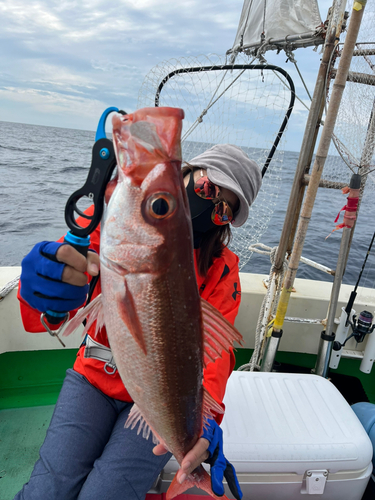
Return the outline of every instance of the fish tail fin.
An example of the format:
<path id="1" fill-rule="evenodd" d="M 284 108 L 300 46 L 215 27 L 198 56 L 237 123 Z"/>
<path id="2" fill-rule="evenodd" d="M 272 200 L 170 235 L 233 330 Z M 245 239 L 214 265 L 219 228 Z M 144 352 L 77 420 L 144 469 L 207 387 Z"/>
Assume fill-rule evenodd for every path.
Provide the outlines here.
<path id="1" fill-rule="evenodd" d="M 202 466 L 199 466 L 190 474 L 182 484 L 178 483 L 176 476 L 174 478 L 171 484 L 168 489 L 166 496 L 166 500 L 170 500 L 179 495 L 183 493 L 187 490 L 195 486 L 209 494 L 212 497 L 218 500 L 229 500 L 226 494 L 220 497 L 214 494 L 211 487 L 211 480 L 210 476 Z"/>
<path id="2" fill-rule="evenodd" d="M 87 331 L 94 322 L 97 321 L 95 334 L 95 336 L 99 329 L 103 327 L 104 323 L 103 309 L 102 302 L 102 295 L 100 294 L 90 303 L 86 306 L 80 309 L 77 313 L 68 323 L 63 332 L 63 336 L 67 336 L 74 332 L 81 324 L 87 317 L 87 321 L 83 333 L 84 336 Z"/>

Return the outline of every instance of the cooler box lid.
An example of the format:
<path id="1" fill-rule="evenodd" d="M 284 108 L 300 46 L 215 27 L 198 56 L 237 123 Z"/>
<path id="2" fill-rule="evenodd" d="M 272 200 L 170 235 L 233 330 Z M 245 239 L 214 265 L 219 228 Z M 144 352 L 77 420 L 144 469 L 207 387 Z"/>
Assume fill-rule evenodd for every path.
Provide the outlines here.
<path id="1" fill-rule="evenodd" d="M 232 462 L 237 472 L 288 473 L 302 474 L 308 469 L 326 469 L 331 473 L 342 471 L 358 471 L 367 467 L 371 463 L 373 451 L 371 441 L 353 410 L 333 384 L 324 378 L 310 374 L 269 373 L 259 372 L 238 372 L 233 372 L 228 382 L 225 398 L 226 411 L 222 424 L 224 435 L 224 452 L 228 460 Z"/>
<path id="2" fill-rule="evenodd" d="M 371 441 L 353 410 L 333 384 L 324 378 L 310 374 L 268 373 L 262 372 L 237 372 L 232 373 L 228 381 L 224 402 L 226 406 L 225 416 L 221 425 L 224 435 L 224 452 L 226 457 L 234 466 L 238 474 L 290 474 L 303 475 L 310 470 L 327 470 L 330 476 L 338 472 L 357 476 L 359 472 L 369 468 L 373 452 Z M 178 462 L 172 457 L 165 467 L 163 473 L 166 478 L 178 471 Z"/>

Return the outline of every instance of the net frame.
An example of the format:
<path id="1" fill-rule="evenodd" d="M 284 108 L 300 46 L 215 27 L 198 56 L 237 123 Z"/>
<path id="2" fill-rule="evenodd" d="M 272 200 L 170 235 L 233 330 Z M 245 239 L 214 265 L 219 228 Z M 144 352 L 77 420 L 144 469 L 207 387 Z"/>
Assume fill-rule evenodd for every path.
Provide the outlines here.
<path id="1" fill-rule="evenodd" d="M 139 93 L 138 107 L 161 105 L 184 108 L 186 116 L 182 137 L 183 160 L 187 161 L 218 143 L 231 143 L 242 147 L 247 154 L 258 163 L 263 171 L 264 176 L 262 189 L 250 210 L 250 216 L 246 224 L 239 228 L 231 228 L 234 235 L 230 248 L 240 257 L 240 269 L 244 269 L 251 257 L 250 245 L 258 242 L 266 230 L 277 203 L 278 190 L 281 180 L 283 153 L 278 147 L 285 144 L 284 135 L 294 104 L 295 94 L 294 83 L 286 71 L 273 65 L 261 64 L 252 65 L 246 56 L 241 56 L 242 60 L 237 59 L 236 64 L 230 64 L 222 56 L 212 55 L 169 60 L 163 62 L 152 69 L 145 79 Z M 267 148 L 254 142 L 254 136 L 261 123 L 268 119 L 265 113 L 258 113 L 252 123 L 252 127 L 239 131 L 247 133 L 233 137 L 232 130 L 233 107 L 238 108 L 240 116 L 251 110 L 249 121 L 254 117 L 254 109 L 265 109 L 265 104 L 269 106 L 275 116 L 272 126 L 272 137 Z M 219 120 L 220 124 L 213 123 L 218 115 L 217 110 L 224 95 L 227 100 L 227 110 L 224 103 Z M 225 94 L 225 90 L 237 95 L 236 99 Z M 193 126 L 191 135 L 186 136 L 186 131 Z M 252 100 L 250 104 L 247 94 L 252 93 Z M 250 71 L 253 76 L 244 78 Z M 249 136 L 253 142 L 249 146 Z M 207 79 L 209 73 L 211 81 Z M 197 111 L 190 111 L 196 107 Z M 263 86 L 263 91 L 258 90 Z M 198 124 L 195 128 L 194 121 Z"/>

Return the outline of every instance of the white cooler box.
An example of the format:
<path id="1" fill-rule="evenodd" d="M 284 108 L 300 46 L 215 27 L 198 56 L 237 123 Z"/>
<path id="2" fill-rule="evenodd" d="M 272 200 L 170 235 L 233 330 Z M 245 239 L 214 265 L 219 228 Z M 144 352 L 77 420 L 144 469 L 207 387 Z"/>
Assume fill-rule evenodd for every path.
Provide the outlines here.
<path id="1" fill-rule="evenodd" d="M 224 450 L 226 457 L 235 467 L 244 496 L 243 500 L 282 500 L 305 499 L 310 494 L 316 499 L 343 500 L 361 500 L 372 471 L 373 448 L 370 440 L 359 420 L 339 391 L 327 379 L 309 374 L 298 374 L 233 372 L 229 380 L 225 397 L 226 411 L 222 426 L 224 433 Z M 163 471 L 153 491 L 165 492 L 178 468 L 176 460 L 172 458 Z M 203 495 L 202 490 L 192 489 L 185 493 Z M 231 495 L 226 486 L 226 494 L 232 499 Z"/>

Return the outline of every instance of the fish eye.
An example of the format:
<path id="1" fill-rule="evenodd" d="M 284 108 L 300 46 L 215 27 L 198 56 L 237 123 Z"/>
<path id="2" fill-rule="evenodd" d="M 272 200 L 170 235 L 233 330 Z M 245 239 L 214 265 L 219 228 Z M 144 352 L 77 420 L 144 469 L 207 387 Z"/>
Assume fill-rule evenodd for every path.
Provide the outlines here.
<path id="1" fill-rule="evenodd" d="M 168 193 L 156 193 L 151 196 L 148 200 L 147 205 L 148 213 L 154 218 L 159 219 L 163 219 L 169 216 L 175 211 L 176 207 L 176 202 L 175 198 Z"/>

